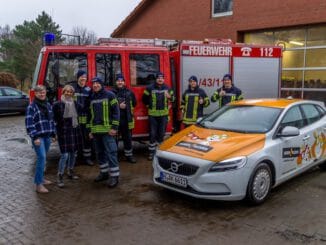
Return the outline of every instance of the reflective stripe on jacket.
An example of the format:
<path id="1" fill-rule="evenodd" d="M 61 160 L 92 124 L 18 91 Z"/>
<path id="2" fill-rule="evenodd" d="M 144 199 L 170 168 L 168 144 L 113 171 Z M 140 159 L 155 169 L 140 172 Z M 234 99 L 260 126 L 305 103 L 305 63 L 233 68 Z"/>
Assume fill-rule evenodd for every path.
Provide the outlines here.
<path id="1" fill-rule="evenodd" d="M 78 122 L 81 124 L 86 124 L 87 122 L 87 117 L 89 109 L 90 99 L 91 90 L 88 86 L 82 87 L 81 88 L 77 82 L 75 82 L 71 85 L 74 87 L 75 91 L 74 96 L 74 100 L 77 102 L 78 106 L 77 112 L 78 114 Z"/>
<path id="2" fill-rule="evenodd" d="M 137 104 L 136 99 L 134 93 L 130 90 L 126 88 L 120 88 L 122 89 L 116 88 L 115 87 L 112 91 L 116 96 L 119 104 L 125 101 L 126 107 L 125 109 L 120 109 L 120 120 L 123 120 L 124 116 L 126 116 L 128 123 L 128 129 L 133 129 L 134 127 L 134 118 L 133 114 L 134 108 L 136 105 Z M 125 113 L 125 115 L 122 114 Z"/>
<path id="3" fill-rule="evenodd" d="M 160 86 L 158 86 L 155 82 L 155 84 L 148 86 L 144 91 L 142 98 L 143 103 L 148 107 L 148 115 L 153 116 L 167 116 L 169 113 L 169 106 L 168 102 L 174 102 L 174 96 L 173 92 L 168 86 L 164 84 Z M 166 92 L 170 94 L 171 98 L 172 99 L 167 99 L 165 95 Z"/>
<path id="4" fill-rule="evenodd" d="M 214 102 L 219 101 L 219 107 L 221 107 L 229 103 L 237 100 L 241 100 L 243 99 L 242 92 L 241 90 L 234 86 L 233 85 L 230 89 L 226 89 L 225 87 L 220 88 L 212 94 L 211 101 Z M 221 89 L 222 91 L 223 90 L 227 93 L 223 96 L 220 96 Z"/>
<path id="5" fill-rule="evenodd" d="M 103 89 L 97 93 L 93 93 L 91 97 L 90 104 L 90 112 L 88 118 L 88 126 L 92 133 L 108 133 L 110 129 L 118 130 L 120 115 L 119 109 L 118 102 L 113 92 L 111 92 Z"/>
<path id="6" fill-rule="evenodd" d="M 184 124 L 195 124 L 198 118 L 203 116 L 203 108 L 209 106 L 210 102 L 208 97 L 204 90 L 198 87 L 196 87 L 193 91 L 189 88 L 185 91 L 182 97 L 181 106 L 183 110 L 183 119 L 182 119 Z M 204 104 L 199 104 L 200 97 L 204 100 Z"/>

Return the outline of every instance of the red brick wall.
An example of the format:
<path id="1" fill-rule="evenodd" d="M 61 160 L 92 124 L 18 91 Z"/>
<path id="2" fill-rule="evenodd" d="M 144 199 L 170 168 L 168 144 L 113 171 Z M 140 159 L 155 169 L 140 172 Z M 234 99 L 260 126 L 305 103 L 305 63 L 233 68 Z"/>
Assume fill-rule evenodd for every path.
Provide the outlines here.
<path id="1" fill-rule="evenodd" d="M 294 26 L 321 23 L 326 23 L 326 0 L 234 0 L 233 9 L 233 15 L 216 18 L 211 18 L 211 0 L 149 0 L 153 2 L 137 15 L 134 19 L 121 29 L 114 37 L 153 38 L 176 39 L 192 39 L 215 38 L 230 38 L 234 41 L 242 41 L 239 34 L 244 31 Z"/>

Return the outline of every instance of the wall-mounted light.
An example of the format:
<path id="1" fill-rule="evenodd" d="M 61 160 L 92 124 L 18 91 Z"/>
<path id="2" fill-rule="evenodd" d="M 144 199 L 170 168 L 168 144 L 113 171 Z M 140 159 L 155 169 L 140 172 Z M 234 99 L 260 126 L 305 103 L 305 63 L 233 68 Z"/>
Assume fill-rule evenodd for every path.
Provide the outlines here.
<path id="1" fill-rule="evenodd" d="M 303 46 L 304 44 L 304 43 L 296 41 L 289 41 L 289 43 L 300 46 Z"/>

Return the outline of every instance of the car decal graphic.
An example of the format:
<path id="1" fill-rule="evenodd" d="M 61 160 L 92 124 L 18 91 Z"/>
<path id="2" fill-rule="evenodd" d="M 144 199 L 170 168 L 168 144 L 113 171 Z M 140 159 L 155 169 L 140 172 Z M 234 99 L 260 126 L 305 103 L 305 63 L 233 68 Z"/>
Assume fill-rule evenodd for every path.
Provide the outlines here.
<path id="1" fill-rule="evenodd" d="M 233 132 L 211 129 L 201 128 L 194 126 L 192 126 L 179 132 L 162 143 L 159 149 L 162 151 L 166 151 L 175 153 L 182 155 L 198 158 L 211 161 L 222 161 L 226 159 L 239 156 L 247 156 L 263 149 L 265 142 L 265 134 L 246 134 L 237 132 Z"/>
<path id="2" fill-rule="evenodd" d="M 219 135 L 217 134 L 213 134 L 205 138 L 202 138 L 197 135 L 193 132 L 191 132 L 186 136 L 188 137 L 192 140 L 194 141 L 198 141 L 199 144 L 208 145 L 211 143 L 209 142 L 219 142 L 223 140 L 228 138 L 228 135 L 224 134 Z"/>
<path id="3" fill-rule="evenodd" d="M 293 158 L 297 157 L 301 154 L 300 149 L 299 147 L 292 147 L 290 148 L 283 148 L 282 155 L 283 158 Z"/>
<path id="4" fill-rule="evenodd" d="M 311 148 L 312 157 L 316 159 L 317 159 L 325 155 L 326 145 L 325 135 L 321 132 L 315 131 L 313 134 L 315 140 Z"/>
<path id="5" fill-rule="evenodd" d="M 300 154 L 297 159 L 297 164 L 300 165 L 304 163 L 310 163 L 315 160 L 317 160 L 323 157 L 324 159 L 326 156 L 326 142 L 325 138 L 326 138 L 323 132 L 318 132 L 317 130 L 313 132 L 314 140 L 313 144 L 311 145 L 305 142 L 301 147 L 300 152 Z"/>
<path id="6" fill-rule="evenodd" d="M 200 144 L 190 142 L 182 141 L 178 143 L 177 142 L 176 146 L 182 147 L 195 150 L 203 152 L 208 152 L 213 149 L 212 147 Z"/>

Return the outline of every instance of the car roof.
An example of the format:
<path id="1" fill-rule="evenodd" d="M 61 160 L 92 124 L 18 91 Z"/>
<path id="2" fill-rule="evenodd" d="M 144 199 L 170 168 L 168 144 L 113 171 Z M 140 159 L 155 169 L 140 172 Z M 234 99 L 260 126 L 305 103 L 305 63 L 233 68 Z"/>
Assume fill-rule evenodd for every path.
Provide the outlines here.
<path id="1" fill-rule="evenodd" d="M 287 99 L 283 98 L 275 99 L 267 99 L 264 98 L 260 99 L 248 99 L 237 101 L 230 103 L 233 105 L 250 105 L 261 106 L 279 108 L 285 108 L 288 106 L 297 102 L 304 102 L 304 101 L 308 102 L 307 100 L 297 99 Z"/>
<path id="2" fill-rule="evenodd" d="M 5 86 L 4 86 L 0 86 L 0 88 L 8 88 L 16 90 L 20 90 L 16 88 L 15 87 Z"/>

